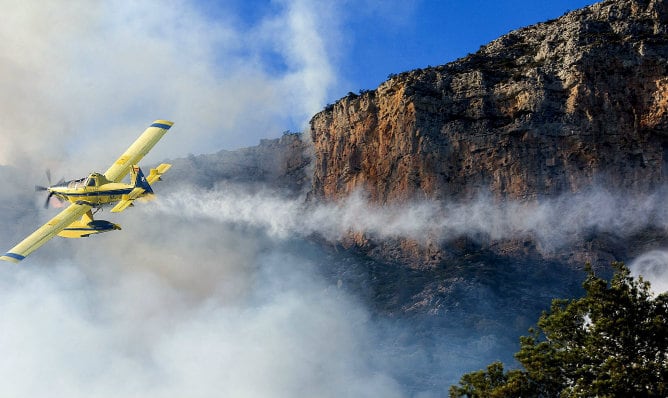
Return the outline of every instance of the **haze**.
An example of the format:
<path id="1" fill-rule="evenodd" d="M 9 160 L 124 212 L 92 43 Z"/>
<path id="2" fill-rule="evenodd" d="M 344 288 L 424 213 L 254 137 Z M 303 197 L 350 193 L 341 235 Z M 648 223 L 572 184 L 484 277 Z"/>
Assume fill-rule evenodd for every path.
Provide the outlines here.
<path id="1" fill-rule="evenodd" d="M 306 240 L 314 232 L 332 241 L 351 229 L 362 229 L 381 237 L 434 235 L 438 240 L 469 233 L 501 237 L 530 233 L 539 235 L 544 250 L 556 250 L 567 240 L 592 227 L 614 230 L 650 223 L 665 229 L 667 220 L 658 194 L 622 202 L 617 194 L 601 190 L 560 198 L 537 208 L 499 207 L 482 195 L 475 204 L 415 202 L 402 207 L 374 208 L 360 194 L 338 205 L 306 207 L 302 198 L 288 199 L 270 191 L 252 193 L 241 187 L 208 191 L 171 186 L 168 176 L 154 188 L 161 198 L 152 204 L 141 204 L 118 216 L 98 215 L 120 223 L 124 230 L 82 240 L 54 239 L 21 264 L 0 266 L 0 396 L 103 397 L 131 396 L 152 397 L 243 397 L 346 396 L 367 397 L 440 396 L 463 372 L 475 370 L 500 357 L 507 359 L 514 346 L 500 353 L 498 339 L 491 333 L 460 339 L 439 330 L 421 341 L 410 321 L 379 316 L 342 281 L 324 276 L 323 268 L 344 266 L 329 263 L 328 254 Z M 285 1 L 270 2 L 272 13 L 263 13 L 253 22 L 218 7 L 208 14 L 205 2 L 59 1 L 40 4 L 6 1 L 0 32 L 0 81 L 3 121 L 0 125 L 0 199 L 1 241 L 8 248 L 56 213 L 41 209 L 43 198 L 32 193 L 34 184 L 45 184 L 44 169 L 50 169 L 55 179 L 82 177 L 92 170 L 103 171 L 152 121 L 161 117 L 177 122 L 143 163 L 258 144 L 260 138 L 276 136 L 286 129 L 303 130 L 312 115 L 347 91 L 355 91 L 361 79 L 347 74 L 350 36 L 345 27 L 367 20 L 382 7 L 371 1 L 363 2 L 364 18 L 351 21 L 350 2 Z M 635 268 L 665 281 L 666 254 L 658 251 L 640 259 Z M 404 18 L 416 15 L 409 4 L 377 17 L 389 30 L 407 25 Z M 600 199 L 611 205 L 587 218 L 580 218 Z M 564 210 L 574 215 L 563 220 Z M 523 223 L 515 222 L 520 211 Z"/>

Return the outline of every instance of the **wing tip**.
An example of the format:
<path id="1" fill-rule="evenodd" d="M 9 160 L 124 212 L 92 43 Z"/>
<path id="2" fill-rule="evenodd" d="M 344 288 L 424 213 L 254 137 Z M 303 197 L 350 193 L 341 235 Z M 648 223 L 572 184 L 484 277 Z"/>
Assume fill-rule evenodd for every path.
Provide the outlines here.
<path id="1" fill-rule="evenodd" d="M 17 263 L 26 258 L 25 257 L 25 256 L 19 254 L 8 252 L 1 256 L 0 255 L 0 260 L 9 261 L 7 262 Z"/>
<path id="2" fill-rule="evenodd" d="M 164 120 L 155 120 L 151 125 L 150 127 L 156 127 L 167 130 L 175 123 L 170 121 Z"/>

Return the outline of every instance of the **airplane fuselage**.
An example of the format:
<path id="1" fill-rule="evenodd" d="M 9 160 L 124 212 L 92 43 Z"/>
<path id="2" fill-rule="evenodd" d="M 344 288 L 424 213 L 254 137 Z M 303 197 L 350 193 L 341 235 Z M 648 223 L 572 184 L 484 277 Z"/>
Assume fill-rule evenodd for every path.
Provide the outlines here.
<path id="1" fill-rule="evenodd" d="M 146 178 L 138 167 L 133 167 L 132 171 L 130 184 L 110 181 L 102 174 L 98 173 L 92 173 L 87 177 L 69 181 L 46 188 L 51 196 L 55 196 L 60 200 L 78 204 L 85 204 L 94 207 L 101 207 L 105 205 L 110 205 L 127 199 L 129 195 L 133 195 L 133 200 L 154 193 L 146 182 Z"/>
<path id="2" fill-rule="evenodd" d="M 122 200 L 123 195 L 127 195 L 133 190 L 134 186 L 127 184 L 110 182 L 99 186 L 86 186 L 80 183 L 81 180 L 72 180 L 66 185 L 49 187 L 48 191 L 62 201 L 68 201 L 72 203 L 84 203 L 96 207 L 112 204 Z"/>

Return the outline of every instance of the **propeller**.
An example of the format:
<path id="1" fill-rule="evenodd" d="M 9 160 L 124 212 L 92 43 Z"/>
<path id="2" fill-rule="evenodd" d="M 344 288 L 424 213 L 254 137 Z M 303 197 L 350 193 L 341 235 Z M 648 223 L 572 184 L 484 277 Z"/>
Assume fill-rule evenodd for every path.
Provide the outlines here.
<path id="1" fill-rule="evenodd" d="M 51 183 L 51 173 L 49 169 L 47 169 L 45 173 L 49 184 L 49 186 L 47 187 L 39 185 L 35 185 L 35 191 L 38 192 L 45 191 L 49 191 L 49 194 L 48 194 L 44 204 L 44 208 L 48 210 L 50 200 L 53 195 L 54 197 L 54 192 L 49 189 L 53 186 Z M 64 183 L 64 179 L 61 179 L 56 185 L 62 184 L 63 181 Z"/>
<path id="2" fill-rule="evenodd" d="M 44 204 L 44 208 L 47 209 L 49 208 L 50 198 L 55 194 L 52 192 L 50 192 L 47 197 Z"/>

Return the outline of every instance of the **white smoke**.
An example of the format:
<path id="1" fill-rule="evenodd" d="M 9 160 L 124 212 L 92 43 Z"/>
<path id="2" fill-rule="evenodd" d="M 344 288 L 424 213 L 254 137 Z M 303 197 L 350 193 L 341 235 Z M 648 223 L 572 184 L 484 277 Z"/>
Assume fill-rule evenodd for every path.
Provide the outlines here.
<path id="1" fill-rule="evenodd" d="M 179 216 L 163 214 L 154 224 L 128 217 L 122 233 L 65 243 L 71 250 L 64 260 L 48 261 L 51 244 L 19 266 L 5 265 L 0 270 L 0 349 L 3 353 L 0 365 L 4 381 L 0 386 L 1 396 L 107 397 L 118 396 L 168 397 L 185 396 L 200 397 L 223 396 L 270 397 L 319 396 L 326 397 L 353 396 L 403 396 L 402 387 L 374 359 L 373 326 L 365 309 L 336 287 L 325 283 L 314 274 L 310 261 L 255 234 L 244 234 L 210 222 L 187 223 Z"/>
<path id="2" fill-rule="evenodd" d="M 664 250 L 653 250 L 643 254 L 632 261 L 629 266 L 629 267 L 633 276 L 642 276 L 644 280 L 649 281 L 653 292 L 657 294 L 668 292 L 668 251 Z"/>
<path id="3" fill-rule="evenodd" d="M 575 194 L 566 194 L 553 198 L 545 198 L 535 202 L 497 201 L 484 194 L 469 202 L 440 202 L 427 200 L 381 206 L 371 204 L 360 191 L 336 203 L 307 205 L 303 198 L 289 199 L 278 197 L 272 192 L 251 193 L 239 187 L 230 186 L 211 191 L 186 190 L 163 197 L 147 211 L 171 213 L 181 208 L 182 214 L 194 219 L 212 219 L 223 222 L 239 223 L 265 229 L 272 235 L 282 239 L 295 235 L 307 236 L 315 232 L 334 242 L 351 232 L 361 232 L 377 238 L 409 238 L 423 243 L 435 240 L 445 241 L 464 236 L 470 236 L 488 240 L 499 240 L 513 238 L 532 238 L 538 242 L 541 250 L 551 252 L 569 244 L 577 243 L 591 234 L 604 232 L 621 236 L 629 236 L 649 226 L 668 229 L 668 209 L 664 206 L 662 191 L 647 195 L 621 195 L 599 188 Z"/>
<path id="4" fill-rule="evenodd" d="M 162 118 L 176 121 L 176 127 L 160 145 L 160 152 L 148 155 L 152 159 L 183 156 L 189 153 L 203 153 L 215 148 L 255 145 L 259 139 L 278 134 L 288 128 L 303 129 L 310 117 L 326 103 L 331 88 L 337 79 L 329 54 L 335 52 L 339 13 L 337 6 L 296 0 L 276 2 L 253 21 L 239 21 L 234 4 L 218 4 L 216 17 L 206 15 L 206 5 L 186 0 L 175 0 L 167 2 L 115 0 L 107 2 L 69 1 L 60 0 L 38 5 L 27 2 L 2 0 L 3 23 L 0 27 L 0 103 L 5 112 L 0 129 L 0 164 L 19 165 L 39 169 L 59 167 L 66 176 L 101 169 L 114 160 L 109 154 L 120 154 L 152 120 Z"/>
<path id="5" fill-rule="evenodd" d="M 335 282 L 320 278 L 314 258 L 322 259 L 322 254 L 309 255 L 300 238 L 315 233 L 336 240 L 350 231 L 364 231 L 379 237 L 409 237 L 419 240 L 429 236 L 445 239 L 464 233 L 487 234 L 496 239 L 534 232 L 543 238 L 568 240 L 593 228 L 602 231 L 640 228 L 644 222 L 663 226 L 658 194 L 632 200 L 601 191 L 564 196 L 533 205 L 499 204 L 484 196 L 470 203 L 421 202 L 381 207 L 371 205 L 361 193 L 339 203 L 305 205 L 304 198 L 286 199 L 268 191 L 251 193 L 240 187 L 221 187 L 215 191 L 178 190 L 113 217 L 123 226 L 123 231 L 80 240 L 54 239 L 18 266 L 5 265 L 0 271 L 0 349 L 3 353 L 0 368 L 8 382 L 0 384 L 0 396 L 85 396 L 101 397 L 127 395 L 153 397 L 226 395 L 237 396 L 382 396 L 439 395 L 464 371 L 474 369 L 495 358 L 499 343 L 490 334 L 450 341 L 429 348 L 411 337 L 410 326 L 388 326 L 372 318 L 365 308 Z M 417 388 L 416 373 L 425 378 Z"/>

